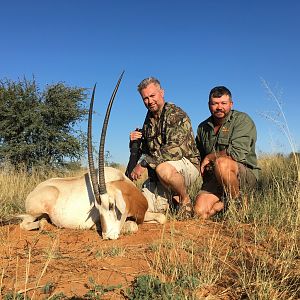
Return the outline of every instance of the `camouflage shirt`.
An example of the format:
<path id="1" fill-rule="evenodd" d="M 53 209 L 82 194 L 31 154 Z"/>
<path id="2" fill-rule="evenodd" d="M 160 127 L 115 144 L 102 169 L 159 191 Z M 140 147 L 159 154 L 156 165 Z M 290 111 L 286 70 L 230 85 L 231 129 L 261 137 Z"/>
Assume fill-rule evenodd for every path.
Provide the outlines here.
<path id="1" fill-rule="evenodd" d="M 200 160 L 199 157 L 199 153 L 197 149 L 191 124 L 190 120 L 186 113 L 182 109 L 171 103 L 166 103 L 158 119 L 153 118 L 151 111 L 147 113 L 143 127 L 142 151 L 143 159 L 150 167 L 154 169 L 161 163 L 167 161 L 174 161 L 182 159 L 184 157 L 188 159 L 199 169 Z"/>
<path id="2" fill-rule="evenodd" d="M 260 169 L 257 164 L 257 157 L 255 151 L 255 145 L 257 137 L 257 134 L 255 125 L 251 118 L 245 113 L 234 110 L 232 110 L 219 130 L 217 134 L 214 133 L 214 126 L 212 117 L 210 117 L 201 123 L 198 127 L 196 141 L 202 161 L 206 155 L 215 152 L 219 152 L 223 150 L 226 150 L 227 155 L 231 156 L 234 160 L 243 164 L 252 170 L 258 180 Z"/>

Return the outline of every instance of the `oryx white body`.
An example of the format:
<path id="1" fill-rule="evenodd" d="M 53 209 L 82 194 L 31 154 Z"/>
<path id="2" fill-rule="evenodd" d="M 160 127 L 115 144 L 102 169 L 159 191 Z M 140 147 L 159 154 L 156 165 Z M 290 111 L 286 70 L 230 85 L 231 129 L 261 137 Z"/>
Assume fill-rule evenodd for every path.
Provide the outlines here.
<path id="1" fill-rule="evenodd" d="M 128 226 L 127 231 L 137 231 L 137 224 L 147 221 L 162 223 L 166 222 L 166 215 L 159 213 L 154 213 L 148 212 L 148 203 L 142 192 L 119 170 L 112 168 L 104 168 L 104 144 L 106 131 L 111 107 L 120 83 L 124 72 L 122 72 L 114 90 L 108 105 L 103 125 L 100 142 L 99 153 L 99 178 L 97 178 L 93 160 L 92 141 L 92 114 L 96 84 L 94 87 L 91 100 L 89 112 L 87 139 L 88 143 L 88 153 L 89 173 L 80 177 L 66 178 L 53 178 L 45 181 L 38 185 L 28 196 L 26 200 L 26 214 L 21 216 L 23 219 L 21 227 L 28 230 L 40 228 L 40 223 L 39 218 L 46 214 L 56 226 L 68 228 L 79 228 L 84 229 L 93 227 L 95 224 L 99 229 L 101 225 L 102 235 L 104 239 L 117 239 L 126 222 L 127 217 L 132 218 L 136 223 L 131 221 L 132 229 Z"/>
<path id="2" fill-rule="evenodd" d="M 152 221 L 162 223 L 166 222 L 166 216 L 162 214 L 147 212 L 148 204 L 146 199 L 138 188 L 119 170 L 109 167 L 105 167 L 105 174 L 108 200 L 102 199 L 101 205 L 95 202 L 89 176 L 88 173 L 78 177 L 62 178 L 51 178 L 39 184 L 28 196 L 25 203 L 26 210 L 26 214 L 20 216 L 24 219 L 21 224 L 22 228 L 28 230 L 36 229 L 40 227 L 40 223 L 39 218 L 44 215 L 48 216 L 53 224 L 59 227 L 68 228 L 89 229 L 95 226 L 101 227 L 103 238 L 112 239 L 118 238 L 127 217 L 132 217 L 138 224 L 144 221 Z M 135 232 L 137 225 L 131 222 L 130 225 L 135 225 L 131 230 Z"/>

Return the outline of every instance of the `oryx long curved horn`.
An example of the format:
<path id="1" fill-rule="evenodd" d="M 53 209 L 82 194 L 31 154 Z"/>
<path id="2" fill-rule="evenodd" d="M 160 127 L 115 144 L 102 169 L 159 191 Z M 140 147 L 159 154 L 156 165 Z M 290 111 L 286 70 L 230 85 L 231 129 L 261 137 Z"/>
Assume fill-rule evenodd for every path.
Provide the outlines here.
<path id="1" fill-rule="evenodd" d="M 93 90 L 91 99 L 90 103 L 88 121 L 88 131 L 87 135 L 88 153 L 88 162 L 90 177 L 91 180 L 94 193 L 94 196 L 96 200 L 100 205 L 101 202 L 100 197 L 99 184 L 98 186 L 97 176 L 94 164 L 92 144 L 92 117 L 93 111 L 94 97 L 96 88 L 96 84 L 95 83 Z"/>
<path id="2" fill-rule="evenodd" d="M 107 128 L 111 109 L 113 102 L 117 92 L 123 76 L 124 72 L 125 71 L 123 71 L 120 76 L 118 81 L 115 87 L 109 102 L 106 112 L 105 118 L 103 122 L 103 124 L 100 142 L 99 151 L 99 171 L 99 189 L 100 195 L 102 195 L 107 193 L 105 182 L 104 167 L 104 147 Z"/>

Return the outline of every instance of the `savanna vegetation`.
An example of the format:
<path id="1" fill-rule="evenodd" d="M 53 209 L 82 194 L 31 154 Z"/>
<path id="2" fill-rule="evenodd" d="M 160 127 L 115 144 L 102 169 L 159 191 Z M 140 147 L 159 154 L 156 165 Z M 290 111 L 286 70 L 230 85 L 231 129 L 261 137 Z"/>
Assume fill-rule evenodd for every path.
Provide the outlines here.
<path id="1" fill-rule="evenodd" d="M 247 194 L 247 202 L 240 204 L 232 202 L 226 212 L 218 215 L 213 220 L 203 221 L 197 219 L 183 220 L 173 212 L 169 212 L 169 223 L 152 230 L 153 241 L 140 243 L 143 231 L 114 243 L 97 241 L 97 248 L 92 242 L 76 245 L 76 241 L 68 241 L 65 251 L 62 247 L 62 238 L 59 233 L 52 231 L 37 232 L 24 241 L 15 237 L 15 244 L 25 243 L 16 252 L 9 232 L 15 232 L 14 224 L 0 227 L 0 292 L 2 299 L 185 299 L 300 299 L 300 172 L 299 155 L 293 151 L 292 155 L 262 155 L 259 160 L 262 171 L 258 189 Z M 27 195 L 38 183 L 48 178 L 79 175 L 87 171 L 78 164 L 86 144 L 80 132 L 74 131 L 74 124 L 85 116 L 86 111 L 83 105 L 85 89 L 68 87 L 61 83 L 47 86 L 42 93 L 34 81 L 24 80 L 16 82 L 5 80 L 0 81 L 0 220 L 6 220 L 25 211 L 24 204 Z M 139 263 L 146 265 L 147 272 L 130 270 L 128 279 L 108 285 L 92 277 L 87 278 L 90 268 L 95 275 L 99 270 L 125 274 L 121 260 L 133 261 L 139 257 Z M 58 280 L 65 272 L 70 279 L 76 272 L 78 279 L 86 280 L 84 284 L 85 292 L 71 295 Z M 45 235 L 51 241 L 49 246 L 37 246 Z M 191 199 L 195 197 L 200 185 L 200 181 L 190 191 Z M 31 270 L 38 263 L 41 269 L 37 276 Z M 48 279 L 47 274 L 56 271 L 55 278 Z M 72 232 L 71 236 L 79 237 L 79 232 Z M 108 151 L 105 159 L 109 162 L 111 158 Z M 110 265 L 98 265 L 109 260 Z M 64 269 L 54 269 L 64 264 Z M 26 273 L 20 276 L 21 268 Z M 72 273 L 68 273 L 68 262 Z M 71 251 L 76 248 L 74 256 Z"/>
<path id="2" fill-rule="evenodd" d="M 65 167 L 70 164 L 78 163 L 86 149 L 85 136 L 80 130 L 74 129 L 76 124 L 84 118 L 87 113 L 85 106 L 86 92 L 86 88 L 70 87 L 61 82 L 48 85 L 42 91 L 34 79 L 30 80 L 25 79 L 14 81 L 7 79 L 0 80 L 0 164 L 9 163 L 15 167 L 24 166 L 29 170 L 33 167 L 41 166 L 50 167 Z"/>
<path id="3" fill-rule="evenodd" d="M 162 229 L 161 237 L 152 243 L 144 246 L 144 251 L 149 253 L 149 261 L 151 272 L 139 275 L 126 287 L 121 285 L 111 286 L 104 286 L 90 279 L 89 292 L 81 299 L 102 299 L 105 294 L 122 290 L 120 298 L 135 299 L 206 299 L 204 290 L 210 290 L 210 296 L 214 295 L 214 299 L 300 299 L 300 236 L 299 232 L 300 212 L 299 183 L 298 179 L 299 167 L 299 156 L 295 155 L 288 156 L 278 155 L 261 157 L 259 161 L 262 169 L 262 173 L 259 188 L 248 196 L 247 206 L 236 206 L 233 202 L 225 214 L 219 215 L 212 221 L 189 220 L 203 226 L 208 225 L 211 230 L 201 237 L 184 236 L 179 231 L 174 229 L 167 232 Z M 37 183 L 53 175 L 70 176 L 70 171 L 58 174 L 32 171 L 29 175 L 26 171 L 4 168 L 0 169 L 0 180 L 1 218 L 4 219 L 24 211 L 24 199 Z M 98 249 L 95 254 L 99 258 L 117 256 L 130 257 L 131 253 L 120 246 L 107 249 Z M 55 298 L 54 288 L 51 295 L 45 294 L 45 299 L 68 299 L 67 295 L 60 294 L 61 298 Z M 175 215 L 169 214 L 170 222 L 180 222 Z M 198 190 L 196 186 L 191 192 L 192 198 Z M 6 294 L 3 286 L 2 296 Z M 139 238 L 138 232 L 135 239 Z"/>

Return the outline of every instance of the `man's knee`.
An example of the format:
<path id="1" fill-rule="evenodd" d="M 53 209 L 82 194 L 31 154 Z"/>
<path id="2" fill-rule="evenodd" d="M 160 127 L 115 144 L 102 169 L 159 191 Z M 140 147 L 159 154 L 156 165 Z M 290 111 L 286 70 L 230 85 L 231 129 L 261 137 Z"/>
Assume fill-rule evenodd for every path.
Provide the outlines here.
<path id="1" fill-rule="evenodd" d="M 216 170 L 217 170 L 222 173 L 225 171 L 229 171 L 227 170 L 232 167 L 232 163 L 234 162 L 230 157 L 224 156 L 226 157 L 218 157 L 215 161 L 215 166 Z"/>
<path id="2" fill-rule="evenodd" d="M 238 172 L 238 163 L 229 157 L 218 157 L 215 162 L 215 171 L 216 175 L 224 179 L 226 178 L 230 178 L 234 173 L 234 176 L 237 176 Z"/>
<path id="3" fill-rule="evenodd" d="M 174 177 L 174 172 L 177 173 L 177 170 L 170 164 L 166 162 L 163 162 L 157 166 L 155 170 L 158 177 L 166 180 L 167 179 L 172 178 L 173 175 Z"/>

